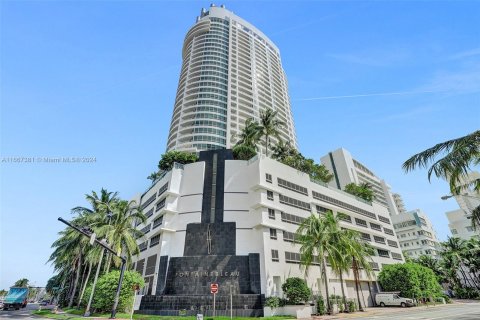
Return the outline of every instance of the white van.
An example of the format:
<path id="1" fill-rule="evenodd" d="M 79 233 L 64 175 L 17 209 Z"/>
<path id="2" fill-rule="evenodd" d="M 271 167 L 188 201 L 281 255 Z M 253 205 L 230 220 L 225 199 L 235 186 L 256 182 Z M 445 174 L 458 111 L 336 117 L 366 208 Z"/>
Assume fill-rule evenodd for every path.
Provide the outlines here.
<path id="1" fill-rule="evenodd" d="M 408 298 L 404 298 L 399 296 L 399 292 L 385 292 L 381 293 L 377 293 L 375 298 L 376 302 L 377 305 L 382 307 L 389 306 L 400 306 L 402 307 L 413 306 L 415 305 L 413 300 Z"/>

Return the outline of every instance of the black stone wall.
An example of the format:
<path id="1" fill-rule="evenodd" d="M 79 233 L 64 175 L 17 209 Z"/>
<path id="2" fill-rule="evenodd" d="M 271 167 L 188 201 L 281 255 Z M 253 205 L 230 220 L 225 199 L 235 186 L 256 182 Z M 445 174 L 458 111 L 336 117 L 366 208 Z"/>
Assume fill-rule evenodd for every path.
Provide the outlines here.
<path id="1" fill-rule="evenodd" d="M 168 256 L 161 256 L 160 258 L 158 271 L 157 282 L 156 290 L 155 295 L 160 295 L 164 293 L 165 286 L 166 282 L 167 269 L 168 265 Z"/>
<path id="2" fill-rule="evenodd" d="M 229 294 L 231 286 L 233 294 L 256 294 L 260 293 L 260 288 L 259 265 L 250 265 L 251 260 L 249 256 L 237 256 L 231 255 L 225 256 L 216 255 L 212 256 L 180 257 L 172 257 L 170 259 L 165 290 L 165 294 L 170 295 L 210 295 L 210 283 L 217 283 L 219 286 L 219 294 Z M 254 273 L 252 278 L 251 270 L 258 269 L 258 273 Z M 257 263 L 253 260 L 252 263 Z"/>
<path id="3" fill-rule="evenodd" d="M 184 256 L 215 255 L 234 255 L 236 248 L 236 222 L 223 222 L 221 223 L 214 223 L 210 224 L 204 223 L 199 224 L 197 223 L 187 224 L 184 252 Z M 210 243 L 211 253 L 208 252 L 208 243 Z M 207 236 L 208 230 L 210 230 L 210 241 Z"/>

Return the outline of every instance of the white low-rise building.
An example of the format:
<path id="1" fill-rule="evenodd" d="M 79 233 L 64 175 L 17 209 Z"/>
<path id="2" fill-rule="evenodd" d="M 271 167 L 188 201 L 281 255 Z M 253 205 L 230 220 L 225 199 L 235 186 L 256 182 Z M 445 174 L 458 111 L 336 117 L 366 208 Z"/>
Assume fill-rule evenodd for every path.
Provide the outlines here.
<path id="1" fill-rule="evenodd" d="M 452 237 L 458 237 L 462 239 L 467 240 L 474 236 L 480 237 L 480 228 L 474 230 L 472 223 L 472 211 L 480 205 L 480 193 L 473 190 L 474 188 L 470 187 L 460 193 L 461 194 L 454 197 L 461 209 L 450 211 L 445 213 L 449 222 L 449 228 L 452 234 Z M 468 177 L 464 179 L 463 183 L 471 182 L 477 179 L 480 179 L 480 173 L 475 171 L 475 172 L 470 173 Z M 449 198 L 449 196 L 444 198 Z"/>
<path id="2" fill-rule="evenodd" d="M 145 238 L 138 239 L 141 252 L 133 267 L 144 277 L 147 286 L 144 290 L 145 295 L 167 296 L 209 293 L 206 285 L 213 282 L 220 283 L 220 293 L 227 294 L 231 285 L 235 294 L 254 293 L 264 296 L 282 296 L 281 284 L 289 277 L 305 277 L 310 288 L 315 292 L 324 292 L 324 283 L 316 266 L 311 267 L 307 276 L 300 265 L 299 245 L 294 243 L 294 235 L 300 223 L 311 214 L 322 214 L 328 210 L 345 213 L 347 217 L 341 226 L 362 232 L 362 238 L 376 249 L 371 262 L 376 276 L 383 265 L 403 262 L 402 254 L 386 207 L 376 203 L 366 203 L 349 194 L 310 179 L 308 175 L 264 156 L 258 156 L 248 161 L 226 160 L 221 165 L 225 150 L 204 152 L 218 155 L 212 160 L 202 161 L 202 154 L 199 162 L 181 166 L 177 165 L 160 179 L 137 200 L 148 217 L 146 224 L 141 224 L 137 227 L 146 233 Z M 368 280 L 362 272 L 361 295 L 365 305 L 373 305 L 373 294 L 379 290 L 375 277 Z M 352 273 L 344 276 L 344 287 L 347 297 L 356 298 Z M 330 293 L 341 294 L 339 277 L 329 271 L 328 278 Z M 207 268 L 200 262 L 192 262 L 192 256 L 198 256 L 207 261 L 214 256 L 220 257 Z M 151 303 L 142 303 L 141 312 L 163 314 L 154 310 L 154 297 Z M 249 266 L 244 268 L 240 261 L 237 268 L 228 261 L 248 256 Z M 250 281 L 250 285 L 244 286 L 243 281 Z M 187 304 L 180 308 L 193 309 Z M 242 279 L 245 272 L 250 273 Z M 184 282 L 187 277 L 189 286 Z"/>
<path id="3" fill-rule="evenodd" d="M 402 251 L 410 257 L 415 258 L 425 255 L 438 259 L 440 250 L 440 244 L 432 224 L 426 214 L 419 209 L 410 211 L 397 214 L 399 215 L 392 216 L 392 220 Z"/>

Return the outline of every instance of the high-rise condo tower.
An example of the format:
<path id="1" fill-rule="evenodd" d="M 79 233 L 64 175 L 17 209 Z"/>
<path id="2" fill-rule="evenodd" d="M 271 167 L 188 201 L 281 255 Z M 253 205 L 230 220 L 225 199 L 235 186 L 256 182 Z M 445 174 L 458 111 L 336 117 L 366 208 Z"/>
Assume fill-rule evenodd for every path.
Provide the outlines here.
<path id="1" fill-rule="evenodd" d="M 258 119 L 261 111 L 270 108 L 278 112 L 277 118 L 285 123 L 279 136 L 285 141 L 290 141 L 293 146 L 297 146 L 293 119 L 291 111 L 285 72 L 282 67 L 279 50 L 264 34 L 252 25 L 224 8 L 212 5 L 207 12 L 204 8 L 195 24 L 187 33 L 183 44 L 182 55 L 183 60 L 167 145 L 167 150 L 197 151 L 230 148 L 235 144 L 235 137 L 243 128 L 247 119 L 251 118 Z"/>

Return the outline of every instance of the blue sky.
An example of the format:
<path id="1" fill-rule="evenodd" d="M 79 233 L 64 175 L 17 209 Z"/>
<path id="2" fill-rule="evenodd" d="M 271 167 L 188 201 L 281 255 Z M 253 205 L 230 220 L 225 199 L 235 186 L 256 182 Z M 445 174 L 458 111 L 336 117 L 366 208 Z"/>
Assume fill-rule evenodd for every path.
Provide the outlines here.
<path id="1" fill-rule="evenodd" d="M 165 147 L 181 62 L 181 48 L 184 36 L 203 7 L 211 2 L 197 1 L 0 1 L 0 49 L 1 157 L 96 157 L 96 163 L 1 163 L 0 236 L 0 289 L 8 287 L 17 279 L 26 277 L 37 285 L 45 285 L 53 270 L 46 262 L 51 252 L 50 246 L 63 226 L 56 217 L 70 218 L 70 208 L 85 204 L 84 194 L 104 187 L 128 199 L 148 186 L 147 176 L 154 170 Z M 422 208 L 430 217 L 443 241 L 449 233 L 444 212 L 458 208 L 454 200 L 442 201 L 439 197 L 449 192 L 446 183 L 438 180 L 428 183 L 425 170 L 405 175 L 400 164 L 413 154 L 442 141 L 464 135 L 478 129 L 480 124 L 480 3 L 475 1 L 282 1 L 227 1 L 226 6 L 264 32 L 280 48 L 283 65 L 286 71 L 300 150 L 306 155 L 317 160 L 328 151 L 344 147 L 402 195 L 408 209 Z"/>

